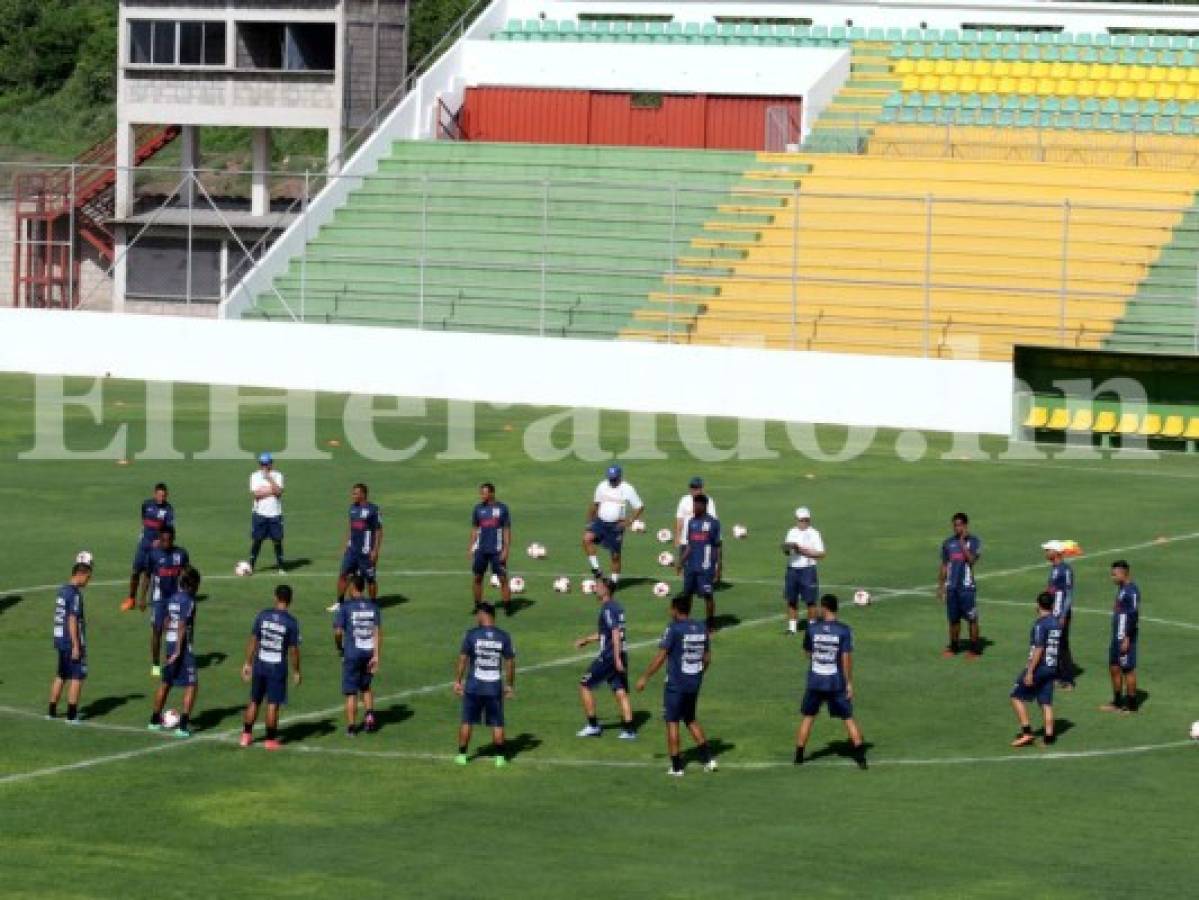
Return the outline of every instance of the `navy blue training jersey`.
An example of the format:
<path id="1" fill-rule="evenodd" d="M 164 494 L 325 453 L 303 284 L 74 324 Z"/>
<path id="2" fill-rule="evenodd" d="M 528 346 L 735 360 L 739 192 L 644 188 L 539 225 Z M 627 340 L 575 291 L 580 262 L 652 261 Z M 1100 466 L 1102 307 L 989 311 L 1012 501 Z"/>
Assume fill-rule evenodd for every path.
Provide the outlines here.
<path id="1" fill-rule="evenodd" d="M 811 655 L 806 687 L 812 690 L 840 692 L 846 689 L 847 683 L 843 655 L 853 651 L 852 631 L 849 626 L 839 621 L 809 621 L 805 634 L 803 647 Z"/>
<path id="2" fill-rule="evenodd" d="M 462 642 L 460 652 L 468 658 L 467 678 L 464 686 L 467 693 L 482 696 L 498 696 L 502 695 L 503 661 L 514 658 L 515 653 L 511 637 L 503 630 L 494 626 L 472 628 L 467 631 Z"/>
<path id="3" fill-rule="evenodd" d="M 687 522 L 686 537 L 688 552 L 685 564 L 687 571 L 699 573 L 711 573 L 715 571 L 718 552 L 721 541 L 720 522 L 708 514 L 701 517 L 693 517 Z"/>
<path id="4" fill-rule="evenodd" d="M 599 635 L 599 649 L 598 658 L 607 661 L 614 661 L 614 647 L 615 635 L 619 633 L 622 649 L 625 645 L 625 612 L 622 606 L 613 599 L 608 599 L 600 608 L 597 631 Z"/>
<path id="5" fill-rule="evenodd" d="M 269 673 L 287 670 L 287 655 L 290 649 L 301 644 L 301 636 L 299 623 L 288 611 L 272 608 L 264 610 L 257 615 L 252 627 L 251 634 L 257 639 L 258 649 L 253 664 L 256 669 Z"/>
<path id="6" fill-rule="evenodd" d="M 946 584 L 949 590 L 975 589 L 973 564 L 966 560 L 964 548 L 968 548 L 976 562 L 981 554 L 981 541 L 976 535 L 968 535 L 964 542 L 955 535 L 943 541 L 941 552 L 942 561 L 947 567 Z"/>
<path id="7" fill-rule="evenodd" d="M 150 571 L 152 582 L 151 600 L 154 604 L 167 600 L 177 592 L 179 579 L 184 569 L 189 563 L 189 556 L 187 550 L 181 547 L 175 546 L 168 550 L 156 547 L 150 550 Z"/>
<path id="8" fill-rule="evenodd" d="M 60 587 L 55 602 L 53 624 L 53 637 L 54 645 L 58 650 L 70 651 L 71 645 L 68 618 L 73 615 L 77 620 L 80 645 L 81 649 L 85 646 L 85 620 L 82 591 L 74 584 L 66 583 Z"/>
<path id="9" fill-rule="evenodd" d="M 364 597 L 356 600 L 348 600 L 340 605 L 334 617 L 334 628 L 343 630 L 343 659 L 362 659 L 374 656 L 377 648 L 377 632 L 381 625 L 381 612 L 377 604 Z"/>
<path id="10" fill-rule="evenodd" d="M 488 504 L 480 503 L 475 506 L 472 515 L 472 525 L 478 529 L 475 550 L 485 553 L 498 553 L 504 551 L 504 528 L 510 528 L 511 523 L 509 510 L 505 503 L 495 501 Z"/>
<path id="11" fill-rule="evenodd" d="M 1120 641 L 1127 637 L 1135 639 L 1138 631 L 1141 594 L 1137 585 L 1132 581 L 1118 588 L 1112 616 L 1112 636 L 1114 640 Z"/>
<path id="12" fill-rule="evenodd" d="M 180 589 L 167 601 L 164 619 L 164 630 L 167 658 L 174 656 L 178 647 L 182 642 L 182 656 L 190 655 L 193 651 L 193 641 L 195 610 L 195 600 L 193 596 Z"/>
<path id="13" fill-rule="evenodd" d="M 1050 673 L 1055 673 L 1058 668 L 1062 628 L 1058 619 L 1052 615 L 1037 618 L 1030 631 L 1030 661 L 1033 654 L 1038 647 L 1044 651 L 1040 665 Z"/>
<path id="14" fill-rule="evenodd" d="M 160 529 L 165 525 L 174 525 L 174 513 L 172 505 L 168 502 L 159 504 L 152 498 L 144 501 L 141 508 L 142 531 L 140 541 L 142 545 L 147 547 L 158 538 Z"/>
<path id="15" fill-rule="evenodd" d="M 1048 590 L 1054 597 L 1053 615 L 1060 617 L 1070 612 L 1072 608 L 1074 583 L 1074 574 L 1072 568 L 1063 561 L 1051 567 Z"/>
<path id="16" fill-rule="evenodd" d="M 382 527 L 381 513 L 378 506 L 370 502 L 363 504 L 352 504 L 349 509 L 349 535 L 347 548 L 364 555 L 370 554 L 375 550 L 378 532 Z"/>
<path id="17" fill-rule="evenodd" d="M 666 628 L 658 644 L 659 649 L 667 651 L 667 670 L 666 683 L 668 688 L 685 693 L 697 693 L 701 687 L 704 670 L 704 658 L 707 652 L 709 639 L 705 626 L 700 622 L 690 619 L 672 621 Z"/>

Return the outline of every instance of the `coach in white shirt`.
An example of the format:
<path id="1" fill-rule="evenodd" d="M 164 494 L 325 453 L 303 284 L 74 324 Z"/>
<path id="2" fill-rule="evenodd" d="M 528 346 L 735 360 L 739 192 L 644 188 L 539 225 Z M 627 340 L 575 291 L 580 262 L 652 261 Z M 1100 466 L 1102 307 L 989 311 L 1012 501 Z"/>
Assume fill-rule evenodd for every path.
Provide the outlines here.
<path id="1" fill-rule="evenodd" d="M 821 534 L 811 524 L 811 511 L 805 507 L 800 507 L 795 510 L 796 525 L 787 532 L 781 549 L 788 558 L 784 588 L 784 596 L 788 612 L 788 634 L 797 634 L 798 604 L 801 599 L 806 605 L 808 622 L 815 621 L 818 612 L 819 586 L 817 572 L 817 562 L 826 556 Z"/>
<path id="2" fill-rule="evenodd" d="M 250 476 L 249 489 L 253 497 L 252 512 L 252 543 L 249 563 L 256 568 L 258 555 L 263 541 L 269 538 L 274 544 L 277 568 L 281 571 L 286 569 L 283 554 L 283 512 L 281 500 L 284 489 L 284 476 L 273 468 L 273 456 L 265 451 L 258 456 L 259 469 Z"/>
<path id="3" fill-rule="evenodd" d="M 682 553 L 687 541 L 687 526 L 693 516 L 693 510 L 694 498 L 698 495 L 705 495 L 704 482 L 701 476 L 695 476 L 690 480 L 688 492 L 681 497 L 676 512 L 676 521 L 675 542 L 678 548 L 678 559 L 682 559 Z M 719 519 L 715 502 L 711 495 L 707 494 L 708 500 L 707 513 L 715 519 Z M 722 559 L 718 564 L 715 578 L 716 584 L 722 580 Z"/>
<path id="4" fill-rule="evenodd" d="M 595 491 L 587 516 L 588 525 L 583 535 L 583 547 L 593 574 L 598 578 L 602 574 L 598 560 L 596 546 L 601 546 L 610 551 L 613 583 L 618 582 L 621 570 L 621 548 L 625 530 L 628 525 L 642 516 L 645 508 L 633 485 L 623 481 L 622 466 L 613 465 L 607 468 L 605 480 L 600 482 Z"/>

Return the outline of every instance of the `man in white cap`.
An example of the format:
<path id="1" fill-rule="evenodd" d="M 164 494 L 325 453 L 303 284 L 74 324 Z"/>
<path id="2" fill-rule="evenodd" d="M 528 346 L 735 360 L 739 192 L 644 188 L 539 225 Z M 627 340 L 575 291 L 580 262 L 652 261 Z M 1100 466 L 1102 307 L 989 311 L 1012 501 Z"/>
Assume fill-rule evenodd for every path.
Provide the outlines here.
<path id="1" fill-rule="evenodd" d="M 690 479 L 688 492 L 680 498 L 676 513 L 675 543 L 678 549 L 677 559 L 681 560 L 687 545 L 687 527 L 693 515 L 694 498 L 702 495 L 707 497 L 707 514 L 714 519 L 719 519 L 714 500 L 704 490 L 704 479 L 699 476 L 695 476 Z M 716 568 L 715 582 L 720 583 L 722 576 L 722 561 Z"/>
<path id="2" fill-rule="evenodd" d="M 788 559 L 784 585 L 784 599 L 787 606 L 788 621 L 787 634 L 798 634 L 798 605 L 801 600 L 806 604 L 808 622 L 816 621 L 818 613 L 819 586 L 817 572 L 817 562 L 825 557 L 825 549 L 820 532 L 811 526 L 811 510 L 801 506 L 795 510 L 796 524 L 787 533 L 781 547 L 783 553 Z"/>
<path id="3" fill-rule="evenodd" d="M 1051 565 L 1047 592 L 1053 596 L 1052 614 L 1058 621 L 1062 629 L 1058 660 L 1058 686 L 1065 691 L 1073 691 L 1075 686 L 1075 669 L 1070 648 L 1069 638 L 1073 599 L 1074 575 L 1072 568 L 1065 560 L 1066 543 L 1058 540 L 1051 540 L 1042 544 L 1046 559 Z"/>
<path id="4" fill-rule="evenodd" d="M 252 542 L 249 561 L 252 568 L 256 568 L 258 555 L 263 541 L 269 538 L 274 546 L 277 568 L 282 571 L 285 567 L 283 552 L 283 512 L 281 500 L 284 488 L 283 474 L 273 469 L 273 456 L 268 452 L 263 452 L 258 456 L 259 468 L 250 476 L 249 489 L 253 499 L 252 508 Z"/>
<path id="5" fill-rule="evenodd" d="M 619 581 L 621 570 L 621 551 L 625 529 L 644 514 L 644 505 L 634 487 L 623 479 L 622 467 L 616 463 L 607 467 L 605 480 L 601 481 L 595 491 L 587 515 L 587 524 L 582 540 L 583 548 L 593 575 L 598 579 L 602 575 L 597 553 L 597 546 L 609 550 L 611 561 L 611 580 L 614 586 Z"/>

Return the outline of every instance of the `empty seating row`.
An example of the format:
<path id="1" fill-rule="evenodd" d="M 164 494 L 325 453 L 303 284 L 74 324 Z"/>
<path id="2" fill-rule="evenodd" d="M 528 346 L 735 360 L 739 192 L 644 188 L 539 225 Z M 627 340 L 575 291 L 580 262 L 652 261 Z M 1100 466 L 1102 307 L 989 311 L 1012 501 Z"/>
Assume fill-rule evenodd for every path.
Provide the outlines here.
<path id="1" fill-rule="evenodd" d="M 857 38 L 848 37 L 846 28 L 835 29 L 763 24 L 699 23 L 624 21 L 529 20 L 524 22 L 512 20 L 505 29 L 492 35 L 499 40 L 622 41 L 628 42 L 703 43 L 791 44 L 797 46 L 844 46 Z M 865 29 L 851 29 L 865 33 Z"/>
<path id="2" fill-rule="evenodd" d="M 1106 98 L 1101 100 L 1096 98 L 1022 96 L 1017 94 L 942 93 L 936 92 L 926 93 L 915 92 L 906 94 L 895 93 L 883 102 L 884 108 L 952 108 L 1041 112 L 1098 114 L 1136 116 L 1176 116 L 1199 117 L 1199 100 L 1180 102 L 1176 100 L 1166 101 Z"/>
<path id="3" fill-rule="evenodd" d="M 986 109 L 954 107 L 916 109 L 906 107 L 884 109 L 878 121 L 882 124 L 950 125 L 1008 128 L 1036 128 L 1069 131 L 1098 131 L 1131 134 L 1179 135 L 1191 137 L 1199 133 L 1199 118 L 1188 116 L 1148 116 L 1114 115 L 1101 113 L 1053 112 L 1001 109 Z"/>
<path id="4" fill-rule="evenodd" d="M 1143 437 L 1177 440 L 1199 440 L 1199 417 L 1190 410 L 1183 412 L 1160 410 L 1123 411 L 1116 408 L 1093 407 L 1089 405 L 1074 407 L 1053 404 L 1039 397 L 1029 410 L 1023 426 L 1038 431 L 1079 432 L 1103 435 L 1138 435 Z"/>
<path id="5" fill-rule="evenodd" d="M 936 44 L 927 46 L 919 44 L 894 44 L 888 55 L 895 61 L 950 60 L 1030 61 L 1157 65 L 1174 66 L 1195 64 L 1189 61 L 1199 49 L 1199 37 L 1193 43 L 1174 49 L 1117 49 L 1112 47 L 978 44 Z"/>
<path id="6" fill-rule="evenodd" d="M 898 75 L 914 75 L 1024 77 L 1104 81 L 1147 81 L 1181 83 L 1189 81 L 1193 83 L 1199 82 L 1199 69 L 1196 65 L 1196 54 L 1187 54 L 1192 58 L 1188 64 L 1175 67 L 1073 62 L 1046 62 L 966 60 L 901 60 L 894 65 L 894 73 Z"/>
<path id="7" fill-rule="evenodd" d="M 908 92 L 1027 94 L 1043 96 L 1066 96 L 1150 100 L 1190 100 L 1199 98 L 1199 69 L 1177 71 L 1197 72 L 1196 80 L 1181 83 L 1121 80 L 1100 81 L 1025 77 L 986 77 L 946 75 L 908 75 L 904 77 L 901 90 Z"/>

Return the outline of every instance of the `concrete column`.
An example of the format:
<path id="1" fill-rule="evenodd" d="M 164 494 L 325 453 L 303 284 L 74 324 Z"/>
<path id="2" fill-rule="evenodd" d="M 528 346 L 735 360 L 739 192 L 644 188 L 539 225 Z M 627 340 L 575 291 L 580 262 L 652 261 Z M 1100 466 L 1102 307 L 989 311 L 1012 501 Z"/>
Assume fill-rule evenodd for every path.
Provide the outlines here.
<path id="1" fill-rule="evenodd" d="M 127 283 L 127 251 L 128 247 L 126 226 L 118 225 L 114 229 L 114 244 L 115 262 L 111 287 L 112 295 L 112 310 L 116 313 L 121 313 L 125 311 L 125 299 Z M 117 217 L 121 215 L 118 208 Z"/>
<path id="2" fill-rule="evenodd" d="M 255 128 L 252 135 L 252 167 L 251 212 L 253 216 L 266 216 L 270 209 L 270 192 L 269 175 L 271 155 L 271 130 L 267 128 Z"/>
<path id="3" fill-rule="evenodd" d="M 134 195 L 133 161 L 135 152 L 133 127 L 128 121 L 118 121 L 116 138 L 115 175 L 115 217 L 119 219 L 126 218 L 132 214 Z"/>
<path id="4" fill-rule="evenodd" d="M 200 130 L 198 126 L 187 125 L 183 126 L 179 138 L 181 145 L 181 175 L 193 174 L 200 164 Z M 189 207 L 194 205 L 197 192 L 194 180 L 190 180 L 184 185 L 181 195 L 181 200 Z"/>
<path id="5" fill-rule="evenodd" d="M 327 166 L 329 174 L 335 174 L 342 169 L 345 161 L 336 158 L 342 153 L 343 147 L 343 133 L 341 127 L 336 127 L 328 129 L 327 160 Z"/>

